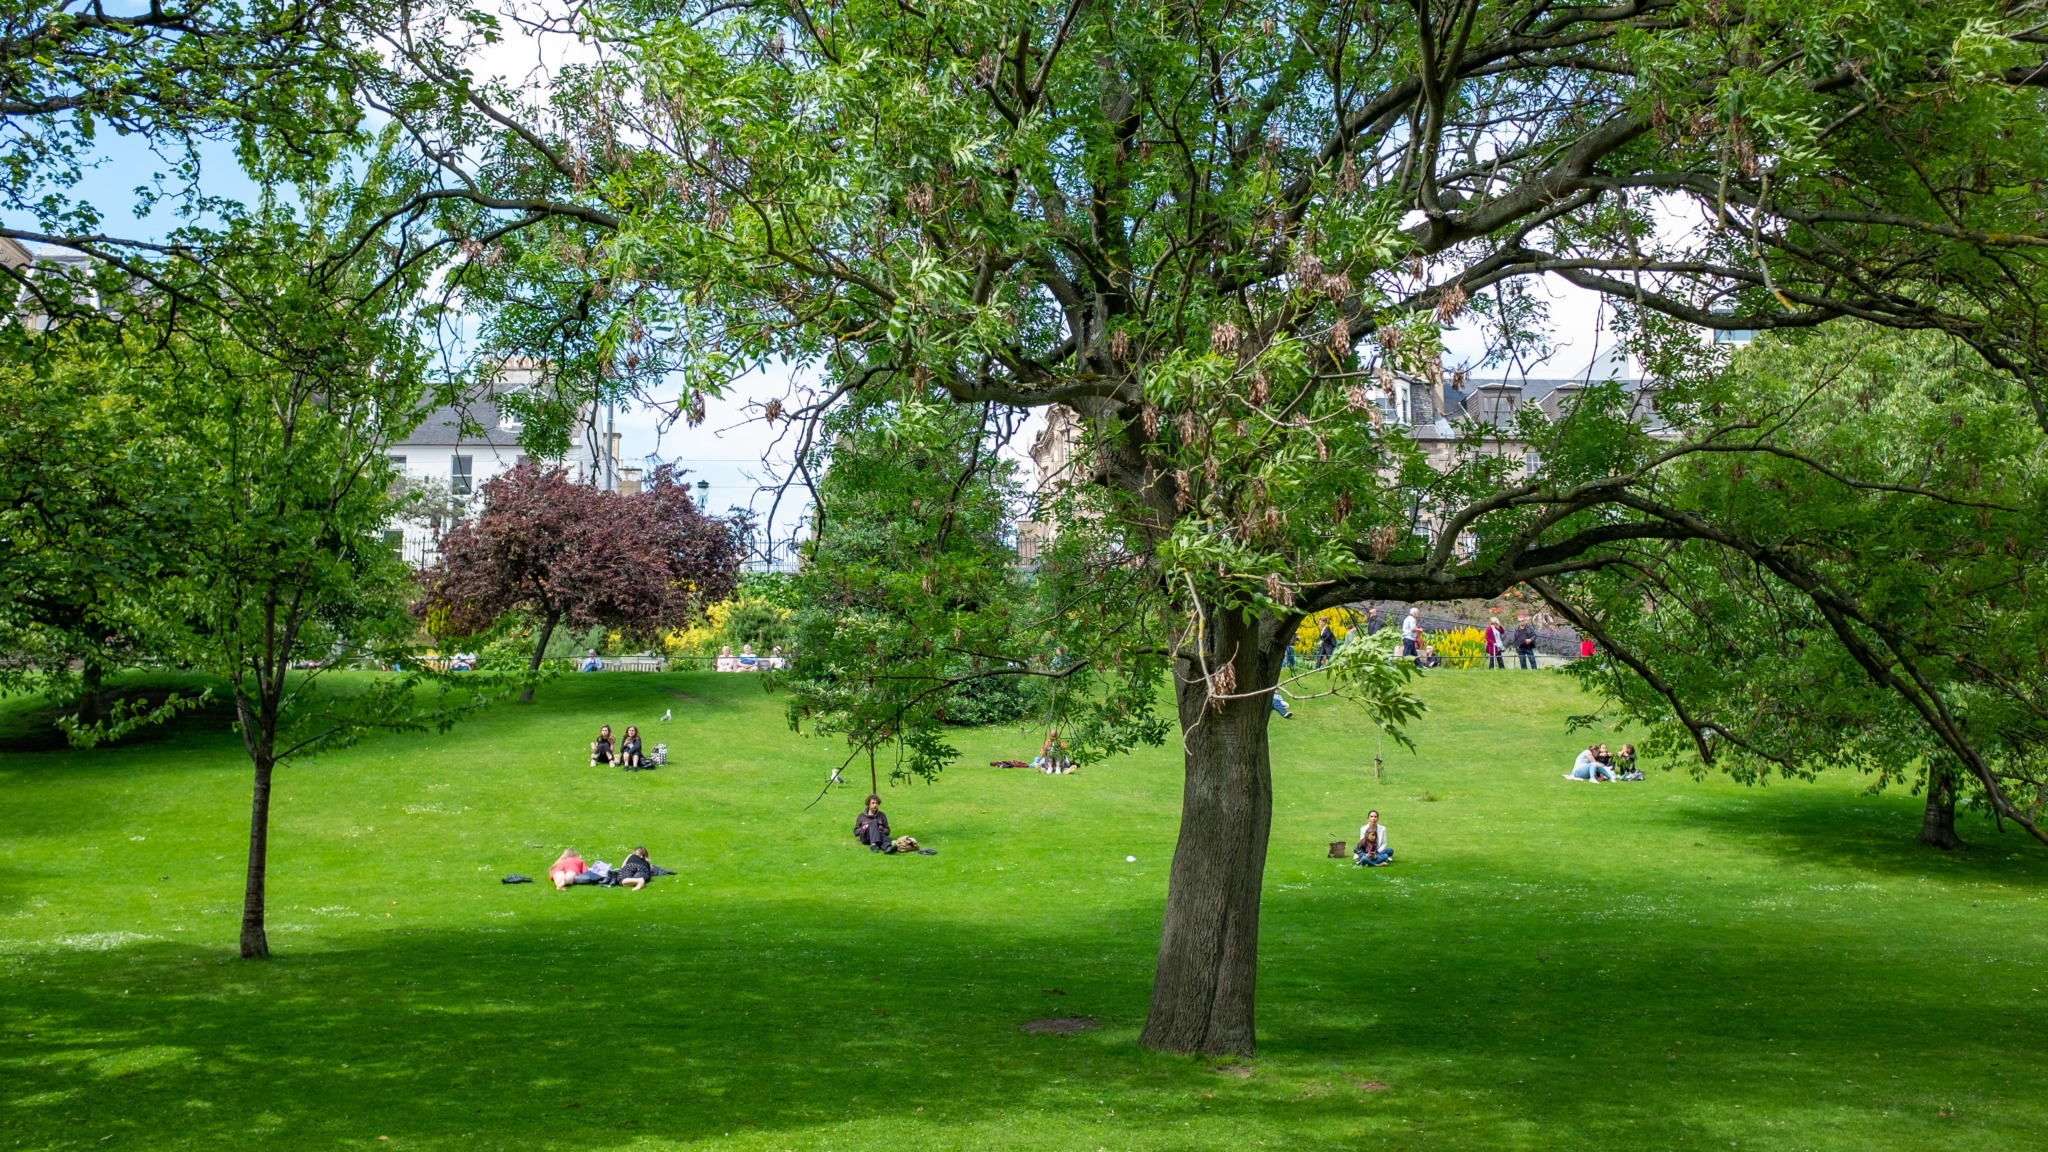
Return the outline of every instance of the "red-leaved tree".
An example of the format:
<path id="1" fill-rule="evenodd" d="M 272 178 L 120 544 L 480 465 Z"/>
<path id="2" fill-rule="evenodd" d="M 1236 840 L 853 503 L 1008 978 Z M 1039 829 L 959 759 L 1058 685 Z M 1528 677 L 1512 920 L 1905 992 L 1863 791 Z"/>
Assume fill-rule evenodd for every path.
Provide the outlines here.
<path id="1" fill-rule="evenodd" d="M 445 610 L 446 627 L 455 632 L 478 632 L 512 609 L 528 611 L 539 621 L 530 669 L 538 669 L 554 630 L 562 624 L 648 630 L 683 624 L 709 603 L 729 596 L 737 585 L 741 549 L 735 524 L 701 514 L 671 467 L 658 468 L 642 494 L 627 496 L 574 482 L 563 470 L 524 463 L 482 485 L 480 513 L 456 526 L 442 540 L 440 562 L 421 574 L 425 593 L 413 608 L 420 618 Z M 530 701 L 534 689 L 529 683 L 520 698 Z"/>

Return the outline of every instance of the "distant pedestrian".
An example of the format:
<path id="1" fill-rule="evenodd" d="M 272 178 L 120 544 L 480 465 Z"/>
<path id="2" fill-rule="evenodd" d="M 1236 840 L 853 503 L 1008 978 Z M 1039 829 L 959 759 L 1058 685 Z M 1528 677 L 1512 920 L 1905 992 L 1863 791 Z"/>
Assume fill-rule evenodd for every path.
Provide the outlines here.
<path id="1" fill-rule="evenodd" d="M 1372 605 L 1368 610 L 1366 617 L 1366 629 L 1368 636 L 1375 635 L 1384 625 L 1384 615 L 1382 609 L 1377 605 Z"/>
<path id="2" fill-rule="evenodd" d="M 1484 631 L 1484 639 L 1486 659 L 1486 667 L 1490 669 L 1505 669 L 1504 652 L 1506 645 L 1506 633 L 1499 619 L 1495 617 L 1488 622 Z"/>
<path id="3" fill-rule="evenodd" d="M 1580 646 L 1580 659 L 1591 659 L 1596 653 L 1595 641 L 1589 636 L 1582 636 Z"/>
<path id="4" fill-rule="evenodd" d="M 1318 635 L 1316 668 L 1321 669 L 1327 664 L 1334 654 L 1337 644 L 1337 638 L 1329 622 L 1323 622 Z"/>
<path id="5" fill-rule="evenodd" d="M 1418 641 L 1421 630 L 1418 608 L 1411 608 L 1401 625 L 1402 645 L 1402 655 L 1413 659 L 1418 653 Z"/>
<path id="6" fill-rule="evenodd" d="M 1537 666 L 1536 654 L 1537 633 L 1526 614 L 1518 614 L 1516 627 L 1512 637 L 1518 660 L 1518 668 L 1534 670 Z"/>

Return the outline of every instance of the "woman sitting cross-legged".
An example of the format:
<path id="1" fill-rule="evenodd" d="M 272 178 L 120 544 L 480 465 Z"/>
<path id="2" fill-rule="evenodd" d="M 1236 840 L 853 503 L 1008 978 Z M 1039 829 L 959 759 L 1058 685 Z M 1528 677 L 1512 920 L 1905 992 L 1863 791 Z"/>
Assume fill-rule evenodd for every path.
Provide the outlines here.
<path id="1" fill-rule="evenodd" d="M 626 770 L 638 770 L 645 767 L 642 754 L 642 741 L 636 725 L 628 725 L 619 747 L 619 766 Z"/>
<path id="2" fill-rule="evenodd" d="M 614 744 L 612 730 L 609 724 L 601 726 L 598 737 L 592 744 L 590 765 L 594 767 L 600 764 L 610 765 L 614 759 Z"/>
<path id="3" fill-rule="evenodd" d="M 1369 811 L 1366 824 L 1361 827 L 1358 844 L 1355 853 L 1355 861 L 1359 866 L 1377 867 L 1390 863 L 1392 856 L 1384 826 L 1379 821 L 1379 812 Z"/>

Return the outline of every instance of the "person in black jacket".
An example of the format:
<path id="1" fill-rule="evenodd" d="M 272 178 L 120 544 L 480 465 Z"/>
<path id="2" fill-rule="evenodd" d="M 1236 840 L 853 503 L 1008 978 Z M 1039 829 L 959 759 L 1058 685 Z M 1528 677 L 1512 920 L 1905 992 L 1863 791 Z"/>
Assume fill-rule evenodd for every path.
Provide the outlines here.
<path id="1" fill-rule="evenodd" d="M 635 890 L 643 888 L 653 875 L 653 870 L 646 846 L 636 846 L 617 870 L 619 885 Z"/>
<path id="2" fill-rule="evenodd" d="M 871 851 L 882 852 L 888 850 L 891 843 L 890 827 L 887 816 L 880 810 L 878 795 L 871 794 L 867 797 L 865 810 L 857 819 L 854 831 L 855 838 L 869 847 Z"/>
<path id="3" fill-rule="evenodd" d="M 1518 660 L 1518 667 L 1522 669 L 1533 669 L 1537 668 L 1536 657 L 1537 633 L 1525 613 L 1517 616 L 1517 624 L 1512 637 Z"/>

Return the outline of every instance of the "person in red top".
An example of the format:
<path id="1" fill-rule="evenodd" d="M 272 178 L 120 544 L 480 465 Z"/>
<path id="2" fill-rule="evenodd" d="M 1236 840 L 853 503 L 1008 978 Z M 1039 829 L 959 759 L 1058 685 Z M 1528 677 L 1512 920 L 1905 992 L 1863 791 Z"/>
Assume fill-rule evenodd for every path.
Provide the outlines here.
<path id="1" fill-rule="evenodd" d="M 1580 655 L 1581 659 L 1588 658 L 1595 656 L 1595 644 L 1593 640 L 1590 636 L 1583 636 L 1581 641 L 1580 650 Z"/>
<path id="2" fill-rule="evenodd" d="M 562 890 L 569 886 L 572 879 L 587 870 L 584 860 L 571 849 L 566 849 L 551 867 L 549 875 L 556 888 Z"/>

